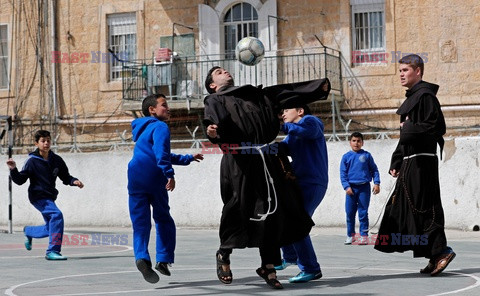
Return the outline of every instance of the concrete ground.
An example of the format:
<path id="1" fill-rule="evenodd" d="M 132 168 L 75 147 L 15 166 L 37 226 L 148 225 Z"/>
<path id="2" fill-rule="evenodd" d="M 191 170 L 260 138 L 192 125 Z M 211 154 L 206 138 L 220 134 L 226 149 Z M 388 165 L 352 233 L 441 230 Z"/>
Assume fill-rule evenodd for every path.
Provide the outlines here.
<path id="1" fill-rule="evenodd" d="M 299 273 L 295 265 L 277 273 L 284 286 L 285 290 L 271 290 L 254 271 L 259 265 L 258 249 L 235 250 L 231 257 L 234 282 L 227 286 L 218 281 L 215 271 L 215 252 L 218 246 L 217 229 L 206 229 L 178 228 L 177 233 L 176 263 L 170 268 L 172 274 L 169 278 L 160 274 L 160 281 L 155 284 L 146 283 L 135 267 L 132 248 L 132 235 L 130 228 L 71 228 L 65 230 L 69 245 L 64 245 L 62 252 L 69 260 L 55 262 L 44 260 L 44 254 L 48 239 L 33 240 L 33 251 L 26 251 L 23 244 L 23 234 L 20 228 L 13 234 L 0 233 L 0 291 L 5 295 L 164 295 L 359 295 L 480 295 L 480 232 L 447 231 L 447 237 L 457 256 L 443 273 L 435 277 L 420 274 L 418 270 L 426 265 L 426 259 L 414 259 L 411 252 L 404 253 L 386 254 L 375 251 L 372 245 L 361 246 L 357 245 L 344 246 L 344 228 L 313 228 L 312 238 L 323 273 L 323 278 L 303 284 L 290 284 L 287 279 Z M 154 235 L 150 244 L 154 246 Z M 152 247 L 150 253 L 155 254 Z"/>

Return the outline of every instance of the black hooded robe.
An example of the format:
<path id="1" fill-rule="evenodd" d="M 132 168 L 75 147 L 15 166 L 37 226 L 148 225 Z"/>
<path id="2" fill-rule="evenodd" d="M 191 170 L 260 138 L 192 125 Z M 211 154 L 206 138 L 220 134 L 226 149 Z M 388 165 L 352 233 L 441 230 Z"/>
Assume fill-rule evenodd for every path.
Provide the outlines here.
<path id="1" fill-rule="evenodd" d="M 440 157 L 444 142 L 443 137 L 446 130 L 445 121 L 436 94 L 438 90 L 438 85 L 421 81 L 406 92 L 407 98 L 397 111 L 403 124 L 398 145 L 392 156 L 390 170 L 396 169 L 399 173 L 394 191 L 387 204 L 376 241 L 375 249 L 384 252 L 402 252 L 413 249 L 413 256 L 431 258 L 441 253 L 446 247 L 446 238 L 444 230 L 444 214 L 440 194 L 438 171 L 437 142 L 440 146 Z M 426 152 L 427 155 L 418 155 Z"/>
<path id="2" fill-rule="evenodd" d="M 275 185 L 270 187 L 265 174 L 264 163 L 260 154 L 254 149 L 230 149 L 226 148 L 240 146 L 245 147 L 272 143 L 279 133 L 280 125 L 278 114 L 281 109 L 295 105 L 299 106 L 310 102 L 327 99 L 330 89 L 330 84 L 327 79 L 280 85 L 264 88 L 247 85 L 239 87 L 226 87 L 205 98 L 205 128 L 211 124 L 216 124 L 218 137 L 210 140 L 220 146 L 224 152 L 220 169 L 221 198 L 224 204 L 220 224 L 220 248 L 237 248 L 275 246 L 279 247 L 304 238 L 310 231 L 314 223 L 303 207 L 300 189 L 294 180 L 290 179 L 286 171 L 291 170 L 287 156 L 278 150 L 278 144 L 273 144 L 262 149 L 266 165 Z M 257 219 L 269 210 L 269 205 L 271 214 L 263 221 L 252 221 L 251 218 Z M 271 203 L 268 202 L 268 189 L 270 189 Z M 328 91 L 321 90 L 327 82 Z"/>

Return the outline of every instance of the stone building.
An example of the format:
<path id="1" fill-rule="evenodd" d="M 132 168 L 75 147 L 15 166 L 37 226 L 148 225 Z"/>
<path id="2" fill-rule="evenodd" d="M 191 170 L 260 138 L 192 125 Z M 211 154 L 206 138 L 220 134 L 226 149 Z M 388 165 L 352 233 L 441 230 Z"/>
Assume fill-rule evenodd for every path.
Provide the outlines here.
<path id="1" fill-rule="evenodd" d="M 338 131 L 357 129 L 373 131 L 388 131 L 398 126 L 398 118 L 394 113 L 404 98 L 404 90 L 400 85 L 398 75 L 398 58 L 409 53 L 417 53 L 425 59 L 425 80 L 441 85 L 438 96 L 444 110 L 450 133 L 457 128 L 478 127 L 480 118 L 477 114 L 480 109 L 480 45 L 476 42 L 480 35 L 480 5 L 478 1 L 352 0 L 203 0 L 135 0 L 60 0 L 18 1 L 0 0 L 0 116 L 14 116 L 15 146 L 31 145 L 33 132 L 41 127 L 52 130 L 58 146 L 109 144 L 130 138 L 130 121 L 139 114 L 139 103 L 146 94 L 157 92 L 165 93 L 170 99 L 169 103 L 174 110 L 171 124 L 175 138 L 189 137 L 184 126 L 192 130 L 201 124 L 204 76 L 210 66 L 219 64 L 229 68 L 237 82 L 268 85 L 328 76 L 334 85 L 333 100 L 315 105 L 314 111 L 325 120 L 331 131 L 335 125 Z M 255 67 L 243 66 L 233 60 L 236 41 L 245 36 L 256 36 L 265 44 L 265 59 Z"/>

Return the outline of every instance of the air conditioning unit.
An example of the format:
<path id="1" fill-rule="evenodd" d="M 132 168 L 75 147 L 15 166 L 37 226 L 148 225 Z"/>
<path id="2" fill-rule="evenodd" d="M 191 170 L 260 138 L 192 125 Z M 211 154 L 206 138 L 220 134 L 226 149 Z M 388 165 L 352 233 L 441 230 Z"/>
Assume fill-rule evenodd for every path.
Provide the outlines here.
<path id="1" fill-rule="evenodd" d="M 154 57 L 154 63 L 162 63 L 169 62 L 171 61 L 172 51 L 168 48 L 157 48 L 159 49 L 155 50 Z"/>

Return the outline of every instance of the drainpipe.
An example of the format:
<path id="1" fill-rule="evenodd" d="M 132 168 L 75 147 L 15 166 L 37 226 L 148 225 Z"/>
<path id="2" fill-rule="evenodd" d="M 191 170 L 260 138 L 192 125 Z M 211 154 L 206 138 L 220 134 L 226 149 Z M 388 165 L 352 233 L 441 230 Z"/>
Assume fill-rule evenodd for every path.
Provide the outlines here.
<path id="1" fill-rule="evenodd" d="M 53 124 L 56 130 L 57 118 L 58 120 L 57 99 L 57 88 L 56 81 L 57 77 L 56 68 L 56 63 L 51 62 L 52 80 L 52 90 L 53 112 Z M 51 34 L 52 50 L 56 52 L 56 1 L 52 0 L 51 3 Z M 56 138 L 54 136 L 53 145 L 56 145 Z"/>
<path id="2" fill-rule="evenodd" d="M 135 118 L 125 119 L 107 119 L 109 120 L 103 119 L 78 119 L 77 117 L 76 122 L 78 124 L 131 124 L 131 123 L 134 119 Z M 75 119 L 71 118 L 73 119 L 59 119 L 56 124 L 63 125 L 73 125 Z"/>
<path id="3" fill-rule="evenodd" d="M 368 110 L 363 110 L 343 111 L 342 110 L 341 115 L 346 117 L 353 116 L 379 115 L 395 115 L 397 110 L 398 109 L 370 109 Z M 480 111 L 480 105 L 452 105 L 448 106 L 441 106 L 442 112 L 470 111 Z"/>

